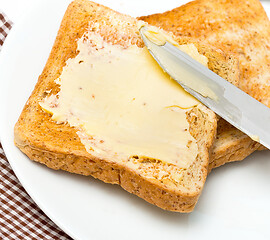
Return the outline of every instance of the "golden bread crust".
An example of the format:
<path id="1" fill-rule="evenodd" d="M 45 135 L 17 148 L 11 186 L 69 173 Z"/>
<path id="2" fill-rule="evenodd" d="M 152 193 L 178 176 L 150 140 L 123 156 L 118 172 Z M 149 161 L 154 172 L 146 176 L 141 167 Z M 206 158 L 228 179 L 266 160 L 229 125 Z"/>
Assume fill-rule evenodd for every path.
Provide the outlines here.
<path id="1" fill-rule="evenodd" d="M 248 136 L 239 130 L 235 128 L 223 119 L 219 119 L 218 124 L 217 133 L 217 137 L 213 144 L 213 148 L 209 163 L 209 172 L 214 168 L 218 167 L 225 164 L 229 162 L 239 161 L 242 160 L 249 155 L 259 148 L 262 145 L 254 141 Z"/>

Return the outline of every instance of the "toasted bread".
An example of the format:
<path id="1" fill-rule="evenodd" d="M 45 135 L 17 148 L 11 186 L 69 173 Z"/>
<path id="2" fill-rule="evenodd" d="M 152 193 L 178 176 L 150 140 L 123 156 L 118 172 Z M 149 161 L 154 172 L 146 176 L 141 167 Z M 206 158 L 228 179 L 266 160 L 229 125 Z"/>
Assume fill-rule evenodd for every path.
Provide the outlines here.
<path id="1" fill-rule="evenodd" d="M 177 36 L 186 37 L 198 40 L 234 55 L 239 61 L 241 76 L 239 86 L 241 89 L 267 106 L 270 106 L 270 84 L 269 86 L 270 72 L 269 68 L 270 62 L 270 23 L 266 14 L 259 0 L 242 1 L 202 0 L 196 0 L 187 4 L 164 13 L 141 17 L 140 19 L 171 32 Z M 218 122 L 218 132 L 217 139 L 214 144 L 212 156 L 210 162 L 209 169 L 219 166 L 228 162 L 237 161 L 241 160 L 259 148 L 263 150 L 263 147 L 241 132 L 224 121 Z"/>
<path id="2" fill-rule="evenodd" d="M 115 161 L 108 161 L 104 158 L 98 158 L 87 152 L 78 135 L 76 127 L 70 127 L 67 123 L 58 124 L 51 119 L 51 115 L 43 110 L 39 103 L 49 94 L 56 94 L 59 90 L 55 81 L 60 75 L 68 59 L 73 58 L 77 55 L 77 41 L 87 31 L 96 33 L 107 43 L 120 45 L 126 47 L 133 45 L 140 47 L 144 46 L 137 27 L 137 20 L 128 16 L 118 13 L 104 6 L 85 0 L 74 0 L 69 6 L 64 16 L 56 39 L 49 58 L 43 71 L 15 126 L 14 133 L 15 143 L 30 159 L 42 163 L 55 170 L 61 169 L 67 171 L 97 178 L 107 183 L 118 184 L 127 191 L 134 194 L 159 207 L 167 210 L 181 212 L 188 212 L 192 211 L 202 191 L 206 179 L 209 157 L 209 152 L 215 137 L 217 124 L 216 115 L 200 103 L 187 112 L 187 119 L 189 123 L 189 132 L 196 139 L 198 147 L 198 155 L 187 169 L 180 168 L 172 164 L 165 163 L 156 159 L 148 159 L 141 157 L 131 156 L 127 161 L 135 167 L 131 168 L 127 164 Z M 216 51 L 193 40 L 200 52 L 207 56 L 209 61 L 209 68 L 228 79 L 236 79 L 239 73 L 235 59 L 226 55 L 221 51 Z M 179 43 L 187 43 L 186 39 L 178 38 Z"/>

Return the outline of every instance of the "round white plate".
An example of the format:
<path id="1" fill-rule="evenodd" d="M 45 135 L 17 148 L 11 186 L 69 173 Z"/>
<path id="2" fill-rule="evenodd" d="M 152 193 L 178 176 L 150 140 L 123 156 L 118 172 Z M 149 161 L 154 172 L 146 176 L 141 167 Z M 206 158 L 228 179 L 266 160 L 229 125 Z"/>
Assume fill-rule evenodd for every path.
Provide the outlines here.
<path id="1" fill-rule="evenodd" d="M 162 210 L 123 190 L 118 186 L 107 184 L 89 177 L 85 177 L 60 171 L 54 171 L 40 164 L 31 161 L 13 145 L 13 127 L 45 64 L 59 27 L 60 22 L 68 4 L 65 0 L 52 0 L 44 1 L 38 0 L 33 2 L 21 22 L 15 24 L 8 38 L 0 55 L 1 104 L 1 116 L 0 120 L 1 140 L 6 154 L 17 176 L 27 191 L 40 207 L 54 222 L 75 239 L 156 239 L 208 239 L 270 239 L 269 221 L 270 211 L 270 151 L 257 152 L 242 162 L 228 164 L 213 171 L 208 178 L 203 192 L 193 213 L 187 214 L 173 213 Z M 100 2 L 117 10 L 134 16 L 150 14 L 156 12 L 168 10 L 179 5 L 179 1 L 123 1 L 115 1 L 104 0 Z M 270 10 L 269 4 L 265 3 L 266 9 Z"/>

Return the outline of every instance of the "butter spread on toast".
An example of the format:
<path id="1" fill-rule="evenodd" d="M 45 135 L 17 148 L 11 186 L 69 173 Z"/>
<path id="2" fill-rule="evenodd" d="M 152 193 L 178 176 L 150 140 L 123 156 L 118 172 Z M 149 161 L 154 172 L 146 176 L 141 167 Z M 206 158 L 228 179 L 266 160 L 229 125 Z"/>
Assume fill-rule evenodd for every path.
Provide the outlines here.
<path id="1" fill-rule="evenodd" d="M 113 45 L 105 42 L 98 34 L 86 32 L 82 38 L 77 41 L 79 54 L 74 58 L 68 60 L 59 78 L 55 80 L 60 87 L 60 91 L 55 95 L 51 95 L 40 102 L 41 107 L 52 115 L 52 120 L 61 123 L 65 122 L 78 129 L 77 133 L 88 152 L 97 157 L 101 156 L 107 160 L 116 161 L 125 161 L 134 156 L 152 158 L 176 165 L 186 169 L 198 154 L 198 147 L 195 139 L 191 136 L 186 115 L 187 110 L 199 104 L 197 100 L 186 92 L 159 67 L 145 47 L 132 46 L 125 48 L 119 45 Z M 188 53 L 190 47 L 182 49 Z M 192 54 L 200 54 L 196 52 Z"/>

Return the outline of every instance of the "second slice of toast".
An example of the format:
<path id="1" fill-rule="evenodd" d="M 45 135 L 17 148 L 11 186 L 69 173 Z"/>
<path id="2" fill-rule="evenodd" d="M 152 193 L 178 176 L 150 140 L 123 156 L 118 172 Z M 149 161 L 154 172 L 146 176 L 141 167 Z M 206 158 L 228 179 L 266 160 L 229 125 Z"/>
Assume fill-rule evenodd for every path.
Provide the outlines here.
<path id="1" fill-rule="evenodd" d="M 239 87 L 244 91 L 269 107 L 270 92 L 269 77 L 269 70 L 270 60 L 269 56 L 270 50 L 270 23 L 266 14 L 259 0 L 242 1 L 202 0 L 196 0 L 167 12 L 141 17 L 140 19 L 171 32 L 177 36 L 186 37 L 197 40 L 234 55 L 239 61 L 241 75 L 239 83 Z M 221 119 L 218 123 L 218 128 L 217 139 L 215 140 L 211 159 L 210 160 L 209 169 L 215 168 L 228 162 L 238 161 L 243 159 L 259 148 L 263 148 L 260 144 L 254 141 L 248 136 Z"/>

